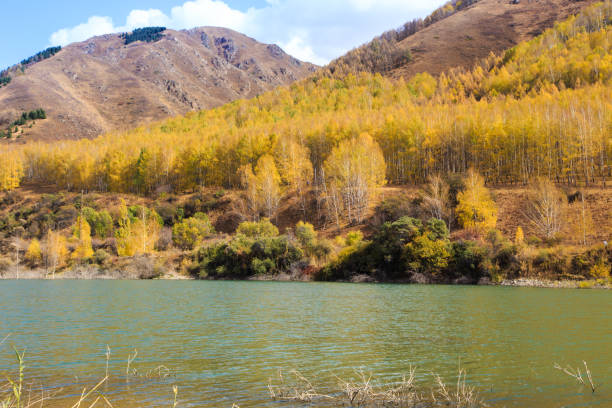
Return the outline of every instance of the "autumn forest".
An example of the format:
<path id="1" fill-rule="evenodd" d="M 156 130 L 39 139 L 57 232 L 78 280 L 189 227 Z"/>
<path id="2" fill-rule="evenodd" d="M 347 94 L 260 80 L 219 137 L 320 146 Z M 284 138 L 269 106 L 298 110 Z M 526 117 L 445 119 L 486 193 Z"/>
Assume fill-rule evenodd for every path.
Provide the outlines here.
<path id="1" fill-rule="evenodd" d="M 411 248 L 398 249 L 397 259 L 409 257 L 414 269 L 435 276 L 438 270 L 459 269 L 457 255 L 463 249 L 451 247 L 449 234 L 455 227 L 464 228 L 488 241 L 490 254 L 480 253 L 483 261 L 502 255 L 496 245 L 506 241 L 520 246 L 525 239 L 522 229 L 509 237 L 487 234 L 496 227 L 497 211 L 486 190 L 495 186 L 532 186 L 537 182 L 549 195 L 536 200 L 535 211 L 559 195 L 552 186 L 577 188 L 608 187 L 612 175 L 612 5 L 609 1 L 593 5 L 530 41 L 483 60 L 470 69 L 454 68 L 436 78 L 426 73 L 396 80 L 341 64 L 351 64 L 351 58 L 339 61 L 333 70 L 321 70 L 309 78 L 247 100 L 240 100 L 218 108 L 192 113 L 125 132 L 110 133 L 91 140 L 3 145 L 0 154 L 0 190 L 11 191 L 25 184 L 47 185 L 76 194 L 123 193 L 150 199 L 165 194 L 193 194 L 204 189 L 239 191 L 244 200 L 243 215 L 253 222 L 275 221 L 283 201 L 290 198 L 305 222 L 312 211 L 324 212 L 327 226 L 361 226 L 366 220 L 381 186 L 425 186 L 425 207 L 429 203 L 431 220 L 402 221 L 370 236 L 341 236 L 339 241 L 325 241 L 307 227 L 298 249 L 309 256 L 324 279 L 348 279 L 343 270 L 380 270 L 380 247 L 390 250 L 386 242 L 398 234 Z M 285 255 L 292 243 L 275 232 L 250 232 L 224 243 L 228 248 L 200 249 L 193 259 L 201 276 L 215 276 L 224 265 L 218 258 L 230 249 L 250 258 L 256 241 L 262 239 Z M 138 253 L 137 247 L 154 248 L 155 243 L 125 241 L 132 227 L 141 229 L 132 235 L 145 237 L 153 224 L 157 234 L 166 222 L 144 207 L 128 209 L 124 204 L 115 223 L 119 255 Z M 198 250 L 200 240 L 215 233 L 203 211 L 196 211 L 181 228 L 200 231 L 185 248 Z M 267 255 L 236 275 L 284 270 L 304 254 L 285 261 Z M 538 226 L 541 238 L 551 241 L 561 229 L 552 225 L 556 220 Z M 73 236 L 92 235 L 82 227 L 85 214 L 80 214 Z M 356 253 L 363 259 L 379 259 L 372 264 L 348 266 Z M 543 218 L 534 213 L 532 220 L 535 225 Z M 261 263 L 272 258 L 273 264 Z"/>

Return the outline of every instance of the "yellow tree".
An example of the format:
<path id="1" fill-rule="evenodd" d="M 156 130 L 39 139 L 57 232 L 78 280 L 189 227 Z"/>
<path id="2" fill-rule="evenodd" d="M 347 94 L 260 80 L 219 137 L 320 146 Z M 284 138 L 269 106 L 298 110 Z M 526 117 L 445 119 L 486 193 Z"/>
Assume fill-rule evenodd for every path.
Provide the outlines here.
<path id="1" fill-rule="evenodd" d="M 136 219 L 132 222 L 131 229 L 132 238 L 136 254 L 147 254 L 155 252 L 155 245 L 158 241 L 162 226 L 162 223 L 158 214 L 155 211 L 140 205 L 137 209 Z"/>
<path id="2" fill-rule="evenodd" d="M 154 211 L 142 206 L 127 208 L 123 201 L 120 207 L 119 226 L 115 233 L 117 244 L 117 251 L 119 256 L 133 256 L 137 254 L 146 254 L 155 252 L 155 245 L 159 238 L 162 226 L 161 220 L 158 214 Z"/>
<path id="3" fill-rule="evenodd" d="M 117 246 L 117 252 L 119 256 L 133 256 L 136 251 L 136 246 L 133 237 L 132 228 L 132 224 L 127 206 L 123 198 L 119 207 L 118 227 L 115 231 L 115 235 Z"/>
<path id="4" fill-rule="evenodd" d="M 0 153 L 0 191 L 8 191 L 19 187 L 21 179 L 24 174 L 22 162 L 16 152 L 10 152 L 6 152 Z"/>
<path id="5" fill-rule="evenodd" d="M 283 182 L 291 187 L 289 188 L 299 196 L 302 212 L 306 211 L 305 195 L 307 187 L 313 176 L 313 167 L 309 157 L 309 152 L 307 148 L 293 141 L 279 141 L 276 154 L 279 162 L 279 172 Z"/>
<path id="6" fill-rule="evenodd" d="M 30 243 L 28 247 L 25 255 L 25 259 L 29 264 L 30 266 L 34 267 L 39 265 L 42 259 L 42 252 L 40 242 L 38 239 L 34 238 Z"/>
<path id="7" fill-rule="evenodd" d="M 343 141 L 332 150 L 331 154 L 324 164 L 325 180 L 324 188 L 326 192 L 328 207 L 336 217 L 337 223 L 340 214 L 350 222 L 362 222 L 372 199 L 376 196 L 378 188 L 385 184 L 385 174 L 386 168 L 382 150 L 370 135 L 364 133 L 358 137 Z"/>
<path id="8" fill-rule="evenodd" d="M 518 226 L 516 230 L 515 237 L 515 241 L 514 241 L 516 245 L 520 246 L 524 244 L 524 234 L 523 230 L 521 226 Z"/>
<path id="9" fill-rule="evenodd" d="M 45 254 L 44 252 L 47 267 L 51 272 L 53 278 L 55 277 L 55 273 L 59 267 L 61 267 L 64 263 L 68 254 L 65 237 L 59 232 L 49 230 L 47 234 L 45 245 Z"/>
<path id="10" fill-rule="evenodd" d="M 465 190 L 460 192 L 457 196 L 458 204 L 456 208 L 456 212 L 459 222 L 464 228 L 473 230 L 480 232 L 495 228 L 497 220 L 497 208 L 495 203 L 492 199 L 489 190 L 485 187 L 483 178 L 474 170 L 470 168 L 465 178 Z"/>
<path id="11" fill-rule="evenodd" d="M 438 174 L 429 177 L 428 183 L 423 192 L 423 200 L 429 211 L 432 217 L 445 221 L 450 231 L 451 223 L 452 207 L 450 204 L 450 198 L 449 194 L 450 188 L 448 183 Z"/>
<path id="12" fill-rule="evenodd" d="M 76 260 L 82 260 L 90 258 L 93 254 L 91 235 L 91 228 L 89 224 L 86 220 L 84 216 L 80 215 L 77 219 L 73 229 L 73 237 L 77 244 L 76 248 L 72 254 L 71 257 Z"/>
<path id="13" fill-rule="evenodd" d="M 256 218 L 257 218 L 262 211 L 266 214 L 267 218 L 272 218 L 276 213 L 281 197 L 281 186 L 280 188 L 281 179 L 272 156 L 266 154 L 259 159 L 255 168 L 254 174 L 248 166 L 243 170 L 243 181 L 245 185 L 248 200 Z"/>

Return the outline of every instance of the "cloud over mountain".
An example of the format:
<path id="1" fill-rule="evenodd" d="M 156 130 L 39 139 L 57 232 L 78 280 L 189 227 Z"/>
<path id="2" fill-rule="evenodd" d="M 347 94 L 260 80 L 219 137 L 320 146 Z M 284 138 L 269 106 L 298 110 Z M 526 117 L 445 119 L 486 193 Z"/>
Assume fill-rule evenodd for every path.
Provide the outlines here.
<path id="1" fill-rule="evenodd" d="M 82 41 L 92 36 L 116 32 L 128 31 L 139 27 L 160 25 L 175 29 L 182 29 L 200 26 L 217 26 L 229 28 L 243 33 L 265 42 L 278 44 L 297 58 L 319 64 L 324 64 L 355 46 L 367 41 L 377 34 L 391 27 L 398 26 L 414 17 L 424 15 L 439 5 L 443 1 L 437 0 L 414 1 L 398 0 L 266 0 L 267 5 L 260 8 L 250 8 L 244 11 L 233 8 L 222 0 L 194 0 L 188 1 L 165 12 L 159 9 L 133 10 L 127 15 L 124 25 L 116 25 L 110 17 L 100 16 L 92 16 L 87 21 L 72 27 L 63 28 L 53 33 L 50 38 L 51 45 L 65 45 L 72 42 Z"/>

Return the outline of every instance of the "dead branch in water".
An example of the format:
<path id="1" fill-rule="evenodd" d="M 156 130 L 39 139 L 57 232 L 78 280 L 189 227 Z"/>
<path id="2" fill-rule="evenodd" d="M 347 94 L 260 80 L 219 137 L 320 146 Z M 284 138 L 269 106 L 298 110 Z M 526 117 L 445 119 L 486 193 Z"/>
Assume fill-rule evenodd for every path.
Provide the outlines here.
<path id="1" fill-rule="evenodd" d="M 558 364 L 554 362 L 554 368 L 559 370 L 563 372 L 569 376 L 575 379 L 578 383 L 582 385 L 586 385 L 585 381 L 579 368 L 574 369 L 568 365 L 567 367 L 563 368 Z M 595 386 L 591 373 L 585 360 L 583 362 L 585 369 L 585 371 L 589 385 L 593 394 L 596 390 L 597 386 Z"/>
<path id="2" fill-rule="evenodd" d="M 269 379 L 268 390 L 272 399 L 286 401 L 311 402 L 315 399 L 326 398 L 332 399 L 330 396 L 318 393 L 312 383 L 297 370 L 290 371 L 290 373 L 294 378 L 294 382 L 288 383 L 283 375 L 282 370 L 279 369 L 278 373 L 279 385 L 272 385 L 272 379 Z"/>

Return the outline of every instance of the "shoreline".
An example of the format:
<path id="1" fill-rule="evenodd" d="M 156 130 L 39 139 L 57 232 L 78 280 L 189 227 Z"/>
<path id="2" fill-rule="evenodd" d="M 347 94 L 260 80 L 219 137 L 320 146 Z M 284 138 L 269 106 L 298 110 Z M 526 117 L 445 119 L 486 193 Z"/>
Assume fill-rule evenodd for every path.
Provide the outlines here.
<path id="1" fill-rule="evenodd" d="M 129 273 L 112 270 L 100 270 L 88 268 L 77 268 L 57 273 L 54 276 L 43 270 L 34 270 L 8 271 L 0 274 L 0 281 L 15 280 L 122 280 L 130 281 L 167 280 L 212 281 L 292 282 L 317 282 L 309 277 L 284 274 L 278 275 L 258 275 L 243 279 L 199 279 L 195 277 L 178 273 L 174 270 L 154 278 L 141 278 Z M 339 283 L 368 284 L 425 285 L 479 286 L 517 287 L 532 288 L 569 289 L 612 289 L 612 285 L 592 280 L 554 280 L 535 278 L 528 278 L 506 279 L 500 282 L 492 282 L 488 279 L 482 279 L 478 282 L 472 283 L 459 280 L 454 282 L 440 282 L 405 280 L 386 280 L 356 279 L 350 280 L 328 281 Z"/>

